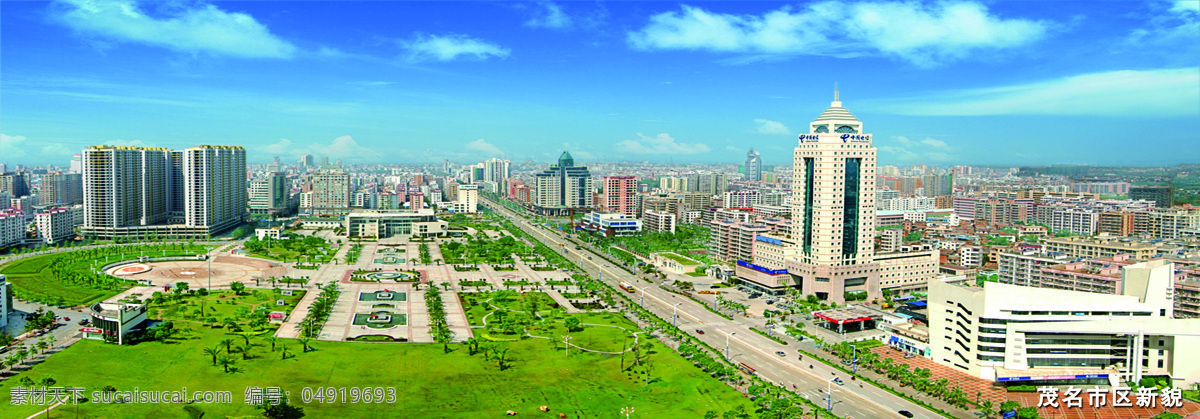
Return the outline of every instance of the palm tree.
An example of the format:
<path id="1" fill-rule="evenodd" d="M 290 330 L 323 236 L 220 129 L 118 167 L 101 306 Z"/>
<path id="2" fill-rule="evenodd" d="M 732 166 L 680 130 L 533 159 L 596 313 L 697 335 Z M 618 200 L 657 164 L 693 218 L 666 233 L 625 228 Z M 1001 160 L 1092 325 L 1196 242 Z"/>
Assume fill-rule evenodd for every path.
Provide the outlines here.
<path id="1" fill-rule="evenodd" d="M 226 353 L 232 353 L 231 347 L 233 342 L 235 342 L 230 338 L 226 338 L 222 340 L 221 339 L 220 344 L 226 345 Z"/>
<path id="2" fill-rule="evenodd" d="M 235 361 L 227 357 L 220 357 L 217 362 L 224 367 L 224 372 L 227 373 L 229 372 L 229 367 L 235 363 Z"/>
<path id="3" fill-rule="evenodd" d="M 979 409 L 982 415 L 982 419 L 994 419 L 999 412 L 995 409 L 994 402 L 990 399 L 986 399 L 979 402 Z"/>
<path id="4" fill-rule="evenodd" d="M 217 362 L 217 358 L 221 351 L 220 346 L 218 345 L 211 348 L 204 348 L 204 353 L 210 355 L 212 358 L 212 366 L 216 366 Z"/>
<path id="5" fill-rule="evenodd" d="M 246 344 L 241 346 L 240 345 L 239 349 L 242 355 L 243 360 L 247 360 L 248 359 L 249 351 L 254 347 L 250 344 Z"/>
<path id="6" fill-rule="evenodd" d="M 311 338 L 303 338 L 299 340 L 303 347 L 303 352 L 308 352 L 309 350 L 309 343 L 311 342 Z"/>
<path id="7" fill-rule="evenodd" d="M 270 343 L 272 353 L 275 349 L 275 348 L 278 338 L 274 336 L 269 336 L 263 340 L 267 341 L 266 342 Z"/>

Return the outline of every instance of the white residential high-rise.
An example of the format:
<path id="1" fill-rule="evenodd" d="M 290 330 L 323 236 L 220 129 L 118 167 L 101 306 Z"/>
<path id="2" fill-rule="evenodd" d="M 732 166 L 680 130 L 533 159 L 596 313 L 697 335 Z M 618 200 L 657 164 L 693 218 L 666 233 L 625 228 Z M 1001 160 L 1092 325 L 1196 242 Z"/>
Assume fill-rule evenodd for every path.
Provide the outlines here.
<path id="1" fill-rule="evenodd" d="M 794 151 L 794 177 L 792 207 L 792 235 L 797 241 L 797 259 L 788 262 L 788 271 L 801 285 L 803 292 L 841 302 L 845 292 L 866 291 L 870 297 L 880 296 L 878 264 L 874 261 L 876 150 L 872 145 L 871 134 L 865 134 L 863 124 L 843 107 L 835 92 L 834 102 L 810 125 L 809 133 L 799 134 L 799 142 Z"/>
<path id="2" fill-rule="evenodd" d="M 328 211 L 332 210 L 341 211 L 348 211 L 351 202 L 350 191 L 350 176 L 342 173 L 319 173 L 312 176 L 313 189 L 312 208 L 315 209 Z"/>
<path id="3" fill-rule="evenodd" d="M 288 209 L 288 204 L 291 187 L 289 179 L 284 173 L 275 172 L 249 182 L 249 208 L 252 213 L 261 214 L 273 214 L 286 213 Z"/>
<path id="4" fill-rule="evenodd" d="M 247 211 L 248 194 L 246 187 L 246 165 L 244 148 L 236 146 L 217 146 L 206 145 L 184 149 L 184 177 L 185 226 L 190 227 L 204 227 L 214 231 L 220 231 L 237 226 L 243 222 Z"/>
<path id="5" fill-rule="evenodd" d="M 483 180 L 486 181 L 501 183 L 505 179 L 511 177 L 511 163 L 509 160 L 497 158 L 490 158 L 483 162 Z"/>
<path id="6" fill-rule="evenodd" d="M 170 150 L 162 148 L 93 146 L 83 152 L 84 213 L 83 234 L 100 238 L 165 236 L 180 237 L 205 237 L 242 223 L 246 210 L 246 169 L 244 148 L 235 146 L 200 146 L 182 150 Z"/>

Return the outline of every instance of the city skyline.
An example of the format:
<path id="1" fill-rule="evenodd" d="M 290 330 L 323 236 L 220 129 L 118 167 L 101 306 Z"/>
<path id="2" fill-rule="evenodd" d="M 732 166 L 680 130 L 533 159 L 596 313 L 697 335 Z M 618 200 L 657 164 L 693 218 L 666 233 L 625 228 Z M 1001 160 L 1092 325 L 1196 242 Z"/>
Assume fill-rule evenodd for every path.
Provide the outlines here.
<path id="1" fill-rule="evenodd" d="M 1170 165 L 1194 162 L 1200 123 L 1200 2 L 975 3 L 700 3 L 468 3 L 449 6 L 427 3 L 258 3 L 225 2 L 154 5 L 124 1 L 3 2 L 3 128 L 0 132 L 0 156 L 6 164 L 63 165 L 88 145 L 137 145 L 179 148 L 215 143 L 244 145 L 249 163 L 265 163 L 278 154 L 288 163 L 307 153 L 355 163 L 438 163 L 445 159 L 466 162 L 495 157 L 551 163 L 564 149 L 581 161 L 738 163 L 750 147 L 761 152 L 764 165 L 790 164 L 795 139 L 832 97 L 836 81 L 846 108 L 872 125 L 881 165 L 1006 165 L 1068 163 L 1111 165 Z M 1131 148 L 1131 139 L 1152 146 Z"/>

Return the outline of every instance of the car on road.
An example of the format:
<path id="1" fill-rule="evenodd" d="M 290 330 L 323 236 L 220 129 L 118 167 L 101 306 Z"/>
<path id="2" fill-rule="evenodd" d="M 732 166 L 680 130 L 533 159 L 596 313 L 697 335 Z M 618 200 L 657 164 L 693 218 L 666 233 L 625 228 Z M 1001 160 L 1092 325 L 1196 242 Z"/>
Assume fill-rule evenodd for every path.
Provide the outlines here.
<path id="1" fill-rule="evenodd" d="M 835 377 L 833 381 L 835 383 L 839 385 L 844 385 L 844 381 L 841 380 L 840 377 Z"/>
<path id="2" fill-rule="evenodd" d="M 768 299 L 765 303 L 768 305 L 772 305 L 775 304 L 776 300 L 772 299 Z"/>
<path id="3" fill-rule="evenodd" d="M 701 329 L 697 329 L 694 331 L 698 334 L 705 334 L 705 331 Z"/>
<path id="4" fill-rule="evenodd" d="M 786 355 L 786 353 L 782 351 L 777 351 L 775 352 L 778 356 L 785 357 Z"/>
<path id="5" fill-rule="evenodd" d="M 63 317 L 63 320 L 65 321 L 69 321 L 72 320 L 68 317 Z"/>
<path id="6" fill-rule="evenodd" d="M 78 324 L 83 325 L 85 325 L 89 323 L 88 319 L 82 319 L 80 320 L 79 320 Z"/>
<path id="7" fill-rule="evenodd" d="M 721 287 L 717 285 L 710 285 L 710 289 L 717 289 Z"/>
<path id="8" fill-rule="evenodd" d="M 910 412 L 906 410 L 901 410 L 896 413 L 906 418 L 912 418 L 914 417 L 913 413 Z"/>

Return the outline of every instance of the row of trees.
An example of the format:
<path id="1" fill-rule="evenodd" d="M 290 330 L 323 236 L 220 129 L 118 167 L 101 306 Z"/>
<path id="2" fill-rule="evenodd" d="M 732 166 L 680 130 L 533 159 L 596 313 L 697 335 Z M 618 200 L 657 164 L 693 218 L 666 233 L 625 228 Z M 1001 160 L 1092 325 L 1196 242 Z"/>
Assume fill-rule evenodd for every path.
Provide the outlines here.
<path id="1" fill-rule="evenodd" d="M 919 368 L 913 369 L 907 364 L 895 362 L 890 358 L 883 358 L 874 352 L 859 350 L 858 362 L 863 368 L 867 368 L 898 382 L 903 386 L 910 386 L 919 391 L 941 399 L 951 405 L 960 408 L 968 408 L 970 400 L 967 393 L 960 387 L 949 388 L 949 380 L 945 378 L 932 380 L 932 371 L 927 368 Z M 814 342 L 842 360 L 852 361 L 856 355 L 855 347 L 845 341 L 834 345 L 826 345 L 824 340 L 818 338 Z"/>
<path id="2" fill-rule="evenodd" d="M 300 332 L 302 337 L 315 337 L 319 334 L 330 314 L 340 292 L 336 282 L 329 282 L 320 288 L 321 292 L 316 298 L 310 307 L 308 314 L 302 322 L 303 326 Z"/>
<path id="3" fill-rule="evenodd" d="M 444 352 L 449 352 L 449 344 L 452 340 L 453 334 L 448 325 L 443 301 L 437 286 L 430 286 L 424 294 L 430 325 L 430 330 L 435 342 L 443 344 Z"/>
<path id="4" fill-rule="evenodd" d="M 8 370 L 10 374 L 13 373 L 16 367 L 21 366 L 32 357 L 43 353 L 54 346 L 56 339 L 52 334 L 48 334 L 29 346 L 20 346 L 10 350 L 7 356 L 2 360 L 3 366 Z"/>

